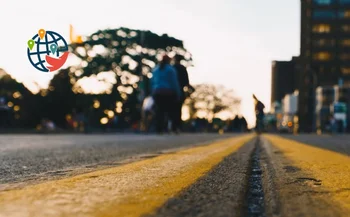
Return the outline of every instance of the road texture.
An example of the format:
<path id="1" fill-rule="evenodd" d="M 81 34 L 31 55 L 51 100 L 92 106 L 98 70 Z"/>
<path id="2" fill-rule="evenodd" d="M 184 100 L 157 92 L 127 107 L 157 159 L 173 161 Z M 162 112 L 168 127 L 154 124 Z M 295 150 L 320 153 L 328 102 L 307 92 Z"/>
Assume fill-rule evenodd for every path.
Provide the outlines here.
<path id="1" fill-rule="evenodd" d="M 245 198 L 246 188 L 245 184 L 249 175 L 250 158 L 256 141 L 252 140 L 237 152 L 233 153 L 222 161 L 218 166 L 205 176 L 200 179 L 184 191 L 177 197 L 171 199 L 159 209 L 155 216 L 159 217 L 163 216 L 174 217 L 209 216 L 207 217 L 216 216 L 230 216 L 234 217 L 242 216 L 246 216 L 247 212 L 244 208 L 245 204 Z"/>
<path id="2" fill-rule="evenodd" d="M 186 135 L 177 136 L 173 135 L 158 136 L 150 135 L 113 135 L 108 134 L 104 135 L 0 135 L 0 189 L 13 183 L 43 180 L 60 177 L 65 177 L 74 174 L 117 165 L 126 163 L 132 161 L 156 156 L 163 153 L 181 148 L 196 146 L 210 143 L 218 139 L 232 137 L 232 135 L 206 134 Z"/>
<path id="3" fill-rule="evenodd" d="M 52 216 L 74 216 L 78 217 L 101 216 L 139 216 L 152 212 L 165 203 L 167 199 L 173 197 L 189 186 L 219 163 L 227 156 L 237 151 L 249 141 L 252 139 L 252 134 L 213 143 L 209 145 L 191 148 L 174 153 L 166 154 L 153 158 L 124 165 L 56 181 L 52 181 L 16 190 L 7 191 L 0 193 L 0 216 L 23 216 L 49 217 Z"/>
<path id="4" fill-rule="evenodd" d="M 87 136 L 44 136 L 24 141 L 17 137 L 8 136 L 1 141 L 14 141 L 5 143 L 0 148 L 1 168 L 6 170 L 6 166 L 18 162 L 30 162 L 29 173 L 23 175 L 20 169 L 16 169 L 2 179 L 4 185 L 13 183 L 15 179 L 23 180 L 24 185 L 0 191 L 0 217 L 82 216 L 89 217 L 145 216 L 150 217 L 196 216 L 269 217 L 307 217 L 311 216 L 348 217 L 350 212 L 350 136 L 282 135 L 267 135 L 257 136 L 253 134 L 220 136 L 203 134 L 204 135 L 158 136 L 103 136 L 99 137 Z M 69 170 L 70 167 L 78 173 L 68 173 L 64 176 L 55 176 L 49 175 L 51 171 Z M 42 177 L 51 176 L 50 181 L 30 182 L 29 176 Z M 47 156 L 55 160 L 51 165 L 44 160 Z M 34 138 L 31 136 L 23 136 L 22 138 Z M 35 159 L 41 156 L 41 160 Z"/>
<path id="5" fill-rule="evenodd" d="M 283 135 L 284 138 L 292 139 L 306 144 L 324 149 L 327 149 L 336 152 L 344 154 L 350 156 L 350 135 L 314 135 L 303 134 L 299 135 Z"/>
<path id="6" fill-rule="evenodd" d="M 309 139 L 312 145 L 299 142 L 300 136 L 291 137 L 298 141 L 287 139 L 281 137 L 268 135 L 263 137 L 261 144 L 264 149 L 264 154 L 262 160 L 264 166 L 265 180 L 265 188 L 267 189 L 269 202 L 267 203 L 270 214 L 289 217 L 290 216 L 349 216 L 350 210 L 350 158 L 346 153 L 350 146 L 343 146 L 343 139 L 338 139 L 322 141 L 322 137 Z M 334 148 L 337 152 L 329 150 Z M 328 144 L 327 149 L 323 147 Z"/>

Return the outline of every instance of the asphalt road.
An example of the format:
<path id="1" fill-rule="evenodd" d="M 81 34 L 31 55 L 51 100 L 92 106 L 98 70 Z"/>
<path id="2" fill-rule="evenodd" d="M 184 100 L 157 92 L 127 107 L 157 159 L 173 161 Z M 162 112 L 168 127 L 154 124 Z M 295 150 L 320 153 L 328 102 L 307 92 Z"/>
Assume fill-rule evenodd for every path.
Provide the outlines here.
<path id="1" fill-rule="evenodd" d="M 29 208 L 33 204 L 41 204 L 48 200 L 51 205 L 58 199 L 67 210 L 72 210 L 76 206 L 86 208 L 81 202 L 72 205 L 69 198 L 76 197 L 74 201 L 94 201 L 103 204 L 117 203 L 109 208 L 115 212 L 117 204 L 121 211 L 130 212 L 152 206 L 157 208 L 145 216 L 262 216 L 290 217 L 303 216 L 346 216 L 349 195 L 348 170 L 350 150 L 350 135 L 280 135 L 283 137 L 265 136 L 245 142 L 240 147 L 237 138 L 213 145 L 213 141 L 236 136 L 231 134 L 220 135 L 216 134 L 198 134 L 194 135 L 168 135 L 162 136 L 144 135 L 9 135 L 0 137 L 0 187 L 19 182 L 30 183 L 42 178 L 52 179 L 73 176 L 76 171 L 83 173 L 89 170 L 97 170 L 83 177 L 66 179 L 61 182 L 49 182 L 23 189 L 18 192 L 6 191 L 1 192 L 9 201 L 2 203 L 4 209 L 15 210 L 11 205 L 15 202 L 19 204 L 27 203 Z M 221 153 L 225 158 L 218 160 L 215 152 Z M 113 197 L 125 197 L 118 202 L 113 201 Z M 204 147 L 189 149 L 189 147 L 212 144 Z M 153 157 L 169 152 L 173 154 L 163 155 L 158 158 Z M 142 160 L 134 164 L 128 164 L 129 161 Z M 31 195 L 40 190 L 38 198 Z M 111 170 L 98 170 L 110 166 Z M 184 148 L 183 152 L 171 152 Z M 229 147 L 237 147 L 234 152 Z M 52 189 L 57 193 L 52 195 Z M 33 200 L 28 202 L 28 196 Z M 87 216 L 101 216 L 92 214 Z M 119 167 L 112 166 L 123 164 Z"/>
<path id="2" fill-rule="evenodd" d="M 281 135 L 286 138 L 291 139 L 316 147 L 329 150 L 343 154 L 348 155 L 350 155 L 350 135 L 314 135 L 303 134 L 299 135 Z"/>
<path id="3" fill-rule="evenodd" d="M 282 140 L 281 146 L 285 146 L 289 154 L 294 151 L 298 157 L 300 151 L 308 157 L 304 161 L 307 165 L 314 164 L 311 170 L 308 166 L 300 167 L 286 158 L 285 154 L 272 147 L 270 143 L 265 144 L 266 140 L 260 139 L 258 143 L 262 154 L 258 159 L 263 168 L 263 174 L 260 180 L 255 171 L 253 159 L 257 149 L 253 150 L 254 140 L 248 143 L 237 152 L 228 157 L 212 170 L 176 197 L 170 199 L 156 212 L 155 217 L 170 216 L 176 217 L 185 216 L 228 216 L 232 217 L 237 216 L 255 217 L 274 216 L 288 217 L 303 216 L 342 216 L 346 215 L 347 211 L 339 212 L 342 208 L 328 197 L 337 197 L 338 192 L 344 193 L 348 189 L 342 173 L 335 172 L 335 164 L 332 160 L 336 161 L 338 156 L 330 153 L 320 153 L 308 150 L 307 146 L 319 148 L 320 152 L 328 150 L 345 155 L 350 155 L 350 135 L 338 135 L 334 136 L 324 135 L 320 136 L 314 135 L 281 135 L 283 137 L 306 144 L 291 151 L 289 145 L 294 146 L 294 144 L 287 144 Z M 333 180 L 328 182 L 318 174 L 323 171 L 325 176 L 333 175 L 340 182 L 331 189 Z M 259 193 L 259 185 L 256 181 L 261 181 L 266 195 Z M 313 180 L 324 180 L 324 183 L 312 183 Z M 307 156 L 322 157 L 317 161 Z M 345 170 L 347 166 L 337 165 Z M 312 169 L 318 167 L 322 168 L 314 171 Z M 316 188 L 321 185 L 326 188 Z M 251 200 L 249 192 L 253 193 Z M 259 203 L 266 204 L 260 207 Z"/>
<path id="4" fill-rule="evenodd" d="M 223 135 L 215 134 L 173 135 L 155 136 L 157 135 L 121 135 L 106 134 L 102 135 L 0 135 L 0 184 L 6 184 L 30 181 L 35 181 L 39 179 L 48 179 L 72 175 L 76 172 L 82 172 L 95 169 L 117 165 L 124 161 L 148 158 L 160 154 L 164 151 L 209 143 L 215 140 L 234 136 L 230 134 Z"/>
<path id="5" fill-rule="evenodd" d="M 152 217 L 160 217 L 164 216 L 171 217 L 189 217 L 194 216 L 209 217 L 213 216 L 220 217 L 228 216 L 233 217 L 245 216 L 249 217 L 246 199 L 245 200 L 246 184 L 248 178 L 250 161 L 251 154 L 255 146 L 255 140 L 252 140 L 238 151 L 227 157 L 209 173 L 201 178 L 196 182 L 176 197 L 172 198 L 165 203 Z M 262 215 L 254 215 L 258 217 Z"/>
<path id="6" fill-rule="evenodd" d="M 292 217 L 301 216 L 336 217 L 341 216 L 348 217 L 350 212 L 350 159 L 347 154 L 350 147 L 347 139 L 350 136 L 314 136 L 310 135 L 290 136 L 281 137 L 270 135 L 266 135 L 262 137 L 260 145 L 263 147 L 263 153 L 261 157 L 261 164 L 263 168 L 265 191 L 268 216 L 275 216 Z M 288 137 L 292 139 L 284 139 Z"/>

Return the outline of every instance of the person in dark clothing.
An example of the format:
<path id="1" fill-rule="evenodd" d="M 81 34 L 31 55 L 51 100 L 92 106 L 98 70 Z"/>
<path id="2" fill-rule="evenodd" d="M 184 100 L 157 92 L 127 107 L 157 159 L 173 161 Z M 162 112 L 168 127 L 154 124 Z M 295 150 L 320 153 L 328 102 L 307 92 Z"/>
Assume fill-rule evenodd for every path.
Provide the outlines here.
<path id="1" fill-rule="evenodd" d="M 8 127 L 9 123 L 10 109 L 6 103 L 6 101 L 4 97 L 0 97 L 0 128 L 4 128 Z"/>
<path id="2" fill-rule="evenodd" d="M 155 102 L 156 110 L 156 118 L 157 132 L 162 134 L 165 130 L 165 126 L 166 114 L 172 122 L 174 127 L 174 123 L 176 123 L 175 113 L 175 109 L 178 102 L 182 97 L 182 94 L 177 75 L 176 71 L 174 67 L 170 65 L 170 58 L 166 55 L 165 55 L 159 65 L 155 67 L 151 81 L 152 89 L 152 94 Z"/>
<path id="3" fill-rule="evenodd" d="M 240 131 L 241 132 L 246 132 L 248 128 L 248 125 L 246 120 L 245 117 L 241 116 L 243 117 L 241 117 L 239 123 L 240 121 L 240 129 L 239 127 Z"/>
<path id="4" fill-rule="evenodd" d="M 264 112 L 265 106 L 262 102 L 258 100 L 256 96 L 253 93 L 253 96 L 255 103 L 256 122 L 256 128 L 259 134 L 263 129 L 263 121 L 265 116 Z"/>
<path id="5" fill-rule="evenodd" d="M 176 70 L 179 83 L 181 91 L 181 94 L 182 96 L 178 102 L 175 109 L 175 123 L 173 123 L 173 130 L 177 131 L 181 130 L 182 126 L 182 109 L 184 102 L 186 98 L 184 88 L 190 86 L 189 83 L 188 73 L 186 67 L 181 64 L 181 60 L 183 60 L 183 57 L 180 55 L 176 55 L 174 58 L 174 63 L 175 61 L 174 67 Z"/>

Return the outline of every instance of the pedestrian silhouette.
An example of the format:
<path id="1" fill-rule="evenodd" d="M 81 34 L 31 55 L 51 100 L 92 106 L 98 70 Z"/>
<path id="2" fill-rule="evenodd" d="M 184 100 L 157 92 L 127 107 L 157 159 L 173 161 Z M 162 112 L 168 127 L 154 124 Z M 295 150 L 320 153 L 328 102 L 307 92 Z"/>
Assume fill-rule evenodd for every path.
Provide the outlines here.
<path id="1" fill-rule="evenodd" d="M 188 73 L 186 67 L 181 64 L 182 59 L 183 61 L 183 56 L 179 55 L 175 55 L 174 60 L 175 62 L 174 67 L 176 70 L 179 83 L 181 91 L 181 96 L 182 96 L 178 102 L 174 111 L 175 112 L 174 116 L 175 120 L 172 124 L 172 130 L 178 132 L 183 129 L 182 128 L 182 109 L 184 102 L 186 98 L 185 93 L 185 87 L 189 88 L 189 82 Z"/>
<path id="2" fill-rule="evenodd" d="M 261 133 L 263 129 L 263 122 L 265 114 L 264 113 L 265 105 L 260 101 L 259 101 L 257 97 L 253 94 L 254 103 L 255 105 L 256 121 L 256 129 L 258 133 Z"/>
<path id="3" fill-rule="evenodd" d="M 162 133 L 166 130 L 167 126 L 167 117 L 172 123 L 176 123 L 175 109 L 182 97 L 182 94 L 177 75 L 177 73 L 174 67 L 170 65 L 170 58 L 166 55 L 164 55 L 160 63 L 154 68 L 151 83 L 152 94 L 155 102 L 156 110 L 156 128 L 158 133 Z"/>

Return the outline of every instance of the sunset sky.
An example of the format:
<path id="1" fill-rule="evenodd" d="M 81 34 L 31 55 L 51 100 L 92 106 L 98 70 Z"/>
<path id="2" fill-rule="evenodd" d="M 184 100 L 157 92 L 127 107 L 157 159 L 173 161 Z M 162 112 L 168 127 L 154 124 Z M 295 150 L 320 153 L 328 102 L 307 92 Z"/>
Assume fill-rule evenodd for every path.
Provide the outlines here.
<path id="1" fill-rule="evenodd" d="M 186 48 L 192 53 L 195 67 L 189 69 L 191 84 L 204 83 L 224 84 L 227 88 L 234 89 L 243 100 L 241 108 L 244 116 L 246 116 L 251 126 L 254 122 L 253 100 L 251 96 L 254 92 L 270 109 L 271 61 L 276 60 L 288 60 L 299 54 L 300 29 L 300 0 L 218 0 L 214 1 L 192 0 L 101 0 L 92 2 L 79 0 L 44 1 L 0 0 L 0 7 L 0 68 L 3 68 L 18 80 L 25 82 L 29 87 L 31 82 L 35 81 L 45 86 L 52 77 L 51 73 L 43 73 L 33 68 L 28 61 L 26 52 L 28 39 L 34 35 L 42 28 L 60 33 L 64 38 L 69 39 L 69 24 L 73 25 L 77 33 L 84 35 L 88 35 L 100 29 L 124 27 L 147 30 L 160 34 L 166 33 L 184 41 Z"/>

